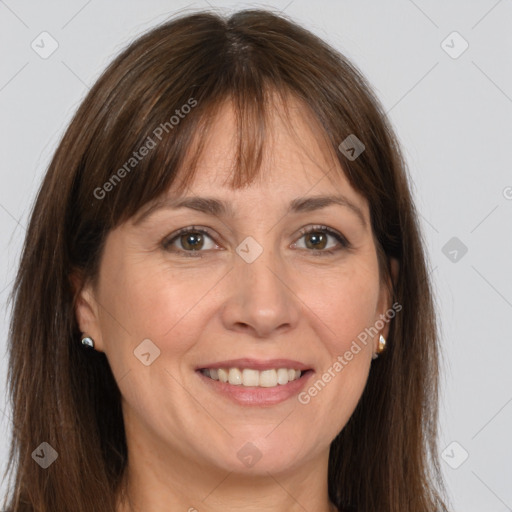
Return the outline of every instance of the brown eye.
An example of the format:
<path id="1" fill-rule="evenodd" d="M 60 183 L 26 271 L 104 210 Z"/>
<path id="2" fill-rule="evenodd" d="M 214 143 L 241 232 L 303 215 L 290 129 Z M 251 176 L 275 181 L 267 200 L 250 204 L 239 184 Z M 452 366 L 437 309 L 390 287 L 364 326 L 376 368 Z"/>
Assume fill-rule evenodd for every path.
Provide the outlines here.
<path id="1" fill-rule="evenodd" d="M 179 239 L 182 246 L 185 250 L 198 250 L 202 248 L 204 241 L 203 234 L 199 233 L 185 233 L 187 234 L 180 235 Z"/>
<path id="2" fill-rule="evenodd" d="M 193 226 L 181 229 L 178 233 L 172 235 L 167 239 L 162 244 L 165 249 L 171 252 L 191 253 L 198 252 L 204 252 L 203 249 L 208 249 L 215 248 L 216 246 L 211 237 L 206 230 L 197 228 Z M 212 241 L 210 247 L 207 246 L 208 239 Z"/>
<path id="3" fill-rule="evenodd" d="M 312 249 L 324 249 L 327 244 L 328 240 L 328 236 L 324 233 L 320 232 L 313 232 L 305 234 L 306 244 L 307 248 Z"/>
<path id="4" fill-rule="evenodd" d="M 313 252 L 318 252 L 318 255 L 325 254 L 329 255 L 345 248 L 351 247 L 346 238 L 339 233 L 325 226 L 314 226 L 300 231 L 301 236 L 305 241 L 305 249 L 309 249 Z M 329 238 L 334 238 L 339 243 L 328 248 Z M 297 243 L 293 245 L 297 246 Z"/>

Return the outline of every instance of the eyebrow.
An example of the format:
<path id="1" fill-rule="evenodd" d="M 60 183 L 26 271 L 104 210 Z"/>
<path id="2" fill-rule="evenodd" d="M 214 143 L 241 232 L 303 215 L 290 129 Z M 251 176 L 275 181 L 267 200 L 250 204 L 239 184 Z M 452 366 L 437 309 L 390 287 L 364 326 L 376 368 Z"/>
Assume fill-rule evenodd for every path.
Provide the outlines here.
<path id="1" fill-rule="evenodd" d="M 172 209 L 187 208 L 220 217 L 237 217 L 230 204 L 215 198 L 193 196 L 195 197 L 175 198 L 169 198 L 153 203 L 150 207 L 135 218 L 133 224 L 138 225 L 159 209 Z M 350 209 L 358 218 L 363 226 L 366 227 L 367 223 L 362 210 L 355 204 L 343 195 L 329 195 L 325 196 L 313 196 L 293 199 L 290 203 L 288 209 L 287 214 L 309 212 L 319 210 L 332 205 L 339 205 Z"/>

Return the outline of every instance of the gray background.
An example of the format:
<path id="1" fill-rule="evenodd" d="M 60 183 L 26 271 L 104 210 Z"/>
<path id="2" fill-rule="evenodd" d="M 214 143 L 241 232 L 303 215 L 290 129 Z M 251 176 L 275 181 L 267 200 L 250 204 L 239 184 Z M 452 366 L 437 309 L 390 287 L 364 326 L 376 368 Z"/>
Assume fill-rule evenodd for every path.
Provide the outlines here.
<path id="1" fill-rule="evenodd" d="M 440 316 L 444 357 L 441 412 L 441 438 L 442 464 L 455 512 L 512 512 L 512 379 L 511 375 L 512 347 L 509 324 L 512 311 L 512 220 L 512 180 L 510 152 L 512 129 L 512 2 L 504 0 L 430 2 L 417 0 L 369 1 L 327 1 L 287 0 L 270 3 L 147 1 L 53 1 L 39 2 L 0 0 L 0 154 L 0 324 L 2 401 L 0 457 L 4 468 L 10 434 L 9 409 L 5 402 L 6 342 L 9 314 L 5 303 L 12 283 L 33 200 L 57 144 L 78 104 L 112 58 L 139 34 L 164 21 L 178 9 L 220 7 L 228 11 L 248 6 L 269 6 L 280 9 L 345 53 L 368 77 L 388 113 L 402 143 L 409 166 L 431 265 Z M 58 42 L 58 49 L 44 60 L 30 45 L 43 45 L 39 36 L 45 30 Z M 44 48 L 50 49 L 50 39 L 45 39 Z"/>

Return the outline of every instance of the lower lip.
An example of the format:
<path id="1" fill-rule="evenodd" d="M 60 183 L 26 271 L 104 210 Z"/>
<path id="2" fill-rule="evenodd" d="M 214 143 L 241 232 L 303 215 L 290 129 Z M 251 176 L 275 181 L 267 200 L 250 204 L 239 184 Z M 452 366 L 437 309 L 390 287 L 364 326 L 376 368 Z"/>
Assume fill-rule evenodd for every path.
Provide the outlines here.
<path id="1" fill-rule="evenodd" d="M 224 383 L 218 380 L 214 380 L 204 375 L 200 370 L 195 371 L 200 377 L 211 389 L 220 394 L 225 396 L 240 405 L 262 406 L 278 404 L 298 394 L 305 386 L 314 372 L 311 370 L 304 372 L 299 379 L 290 382 L 284 385 L 279 385 L 267 388 L 263 387 L 254 387 L 238 385 L 233 385 L 228 383 Z"/>

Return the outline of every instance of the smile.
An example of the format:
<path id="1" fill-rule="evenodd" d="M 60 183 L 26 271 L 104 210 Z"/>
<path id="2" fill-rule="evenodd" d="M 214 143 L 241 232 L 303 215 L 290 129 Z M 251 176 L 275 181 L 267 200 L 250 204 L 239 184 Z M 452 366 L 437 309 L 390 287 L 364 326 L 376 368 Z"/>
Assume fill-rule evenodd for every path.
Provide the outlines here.
<path id="1" fill-rule="evenodd" d="M 239 406 L 257 406 L 261 407 L 273 406 L 296 397 L 307 385 L 310 379 L 315 373 L 312 369 L 306 369 L 298 370 L 284 367 L 267 369 L 241 368 L 233 366 L 221 366 L 217 368 L 197 368 L 196 373 L 202 381 L 216 396 L 220 396 Z"/>
<path id="2" fill-rule="evenodd" d="M 224 368 L 200 369 L 201 373 L 213 380 L 238 386 L 268 388 L 285 385 L 300 378 L 302 371 L 291 368 L 268 369 L 260 371 L 256 369 L 245 368 L 242 370 L 233 366 L 232 368 Z"/>

